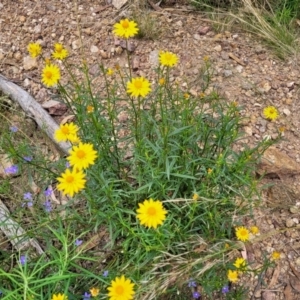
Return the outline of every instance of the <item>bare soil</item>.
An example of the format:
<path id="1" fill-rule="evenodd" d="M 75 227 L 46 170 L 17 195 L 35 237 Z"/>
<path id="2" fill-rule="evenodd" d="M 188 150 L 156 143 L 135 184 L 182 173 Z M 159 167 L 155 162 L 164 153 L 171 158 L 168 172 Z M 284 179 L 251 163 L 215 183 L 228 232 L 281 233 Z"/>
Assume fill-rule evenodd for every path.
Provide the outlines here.
<path id="1" fill-rule="evenodd" d="M 279 60 L 265 45 L 254 36 L 240 31 L 234 27 L 227 31 L 216 32 L 214 26 L 205 16 L 186 5 L 174 3 L 157 11 L 148 6 L 147 11 L 139 11 L 147 18 L 154 18 L 158 35 L 156 39 L 136 39 L 132 41 L 134 50 L 132 54 L 136 75 L 154 78 L 154 69 L 158 50 L 167 50 L 175 52 L 180 58 L 180 63 L 173 73 L 173 80 L 177 80 L 182 88 L 192 95 L 200 94 L 200 87 L 195 84 L 204 56 L 209 56 L 215 70 L 211 88 L 217 89 L 228 101 L 234 101 L 243 106 L 243 127 L 246 137 L 245 143 L 252 146 L 265 137 L 274 139 L 278 136 L 279 128 L 284 128 L 284 137 L 275 147 L 286 155 L 298 166 L 300 161 L 300 120 L 299 116 L 300 106 L 299 95 L 300 73 L 297 58 L 293 56 L 285 61 Z M 78 62 L 84 59 L 90 67 L 91 76 L 97 77 L 97 65 L 99 61 L 107 67 L 113 67 L 116 63 L 123 67 L 126 62 L 126 54 L 112 33 L 112 25 L 122 17 L 128 17 L 137 12 L 135 5 L 128 5 L 120 10 L 115 9 L 105 1 L 78 0 L 78 6 L 75 1 L 55 0 L 42 1 L 36 0 L 2 0 L 0 4 L 0 73 L 26 90 L 41 104 L 53 98 L 54 92 L 44 87 L 40 82 L 41 64 L 28 65 L 27 44 L 32 41 L 39 41 L 42 45 L 45 57 L 50 55 L 54 42 L 62 42 L 71 52 L 71 61 Z M 246 225 L 256 224 L 260 229 L 260 236 L 246 246 L 248 260 L 256 267 L 262 264 L 263 256 L 276 250 L 283 254 L 275 269 L 268 269 L 262 281 L 258 278 L 247 278 L 243 284 L 249 288 L 249 299 L 300 299 L 300 241 L 299 230 L 300 208 L 300 176 L 295 173 L 283 175 L 279 173 L 264 179 L 264 183 L 271 185 L 263 193 L 262 206 L 255 210 L 253 214 L 245 219 Z M 263 118 L 262 111 L 266 105 L 273 105 L 279 109 L 280 117 L 271 123 Z M 58 122 L 68 113 L 55 117 Z M 0 247 L 11 247 L 6 243 Z"/>

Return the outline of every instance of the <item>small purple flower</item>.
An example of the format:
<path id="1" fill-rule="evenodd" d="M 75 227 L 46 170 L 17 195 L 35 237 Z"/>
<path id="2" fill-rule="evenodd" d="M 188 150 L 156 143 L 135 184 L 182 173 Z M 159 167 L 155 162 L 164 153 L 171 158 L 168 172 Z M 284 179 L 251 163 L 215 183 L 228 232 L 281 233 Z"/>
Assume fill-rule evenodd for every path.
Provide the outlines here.
<path id="1" fill-rule="evenodd" d="M 91 296 L 91 294 L 90 294 L 86 292 L 85 292 L 83 296 L 83 300 L 89 300 Z"/>
<path id="2" fill-rule="evenodd" d="M 10 126 L 10 131 L 14 133 L 18 131 L 18 128 L 15 126 Z"/>
<path id="3" fill-rule="evenodd" d="M 4 170 L 6 174 L 15 174 L 17 173 L 19 169 L 17 165 L 13 165 L 11 166 L 4 169 L 6 170 Z"/>
<path id="4" fill-rule="evenodd" d="M 26 255 L 21 255 L 20 258 L 20 260 L 19 260 L 22 266 L 24 266 L 25 265 L 27 260 Z"/>
<path id="5" fill-rule="evenodd" d="M 27 206 L 28 208 L 33 206 L 33 202 L 31 201 L 24 201 L 21 206 L 23 207 Z"/>
<path id="6" fill-rule="evenodd" d="M 188 287 L 190 288 L 195 287 L 197 286 L 196 282 L 192 279 L 190 279 L 188 283 Z"/>
<path id="7" fill-rule="evenodd" d="M 103 272 L 103 276 L 106 277 L 108 276 L 109 272 L 110 271 L 106 270 Z"/>
<path id="8" fill-rule="evenodd" d="M 31 162 L 33 158 L 32 156 L 24 156 L 23 159 L 27 162 Z"/>
<path id="9" fill-rule="evenodd" d="M 84 242 L 82 240 L 76 239 L 75 244 L 75 246 L 79 246 Z"/>
<path id="10" fill-rule="evenodd" d="M 24 192 L 23 199 L 28 200 L 32 200 L 32 194 L 30 192 L 26 192 L 25 194 Z"/>
<path id="11" fill-rule="evenodd" d="M 51 202 L 50 200 L 46 200 L 43 205 L 44 205 L 44 208 L 47 213 L 51 212 L 52 211 L 52 207 Z"/>
<path id="12" fill-rule="evenodd" d="M 199 292 L 195 291 L 194 293 L 193 291 L 193 298 L 195 299 L 199 299 L 200 297 L 201 296 Z"/>
<path id="13" fill-rule="evenodd" d="M 65 168 L 70 168 L 71 166 L 69 162 L 66 162 L 65 166 L 67 167 Z"/>
<path id="14" fill-rule="evenodd" d="M 51 196 L 53 191 L 51 187 L 49 187 L 44 191 L 44 195 L 47 197 L 50 197 Z"/>
<path id="15" fill-rule="evenodd" d="M 224 285 L 226 286 L 222 287 L 222 293 L 225 294 L 229 292 L 229 286 L 228 285 Z"/>

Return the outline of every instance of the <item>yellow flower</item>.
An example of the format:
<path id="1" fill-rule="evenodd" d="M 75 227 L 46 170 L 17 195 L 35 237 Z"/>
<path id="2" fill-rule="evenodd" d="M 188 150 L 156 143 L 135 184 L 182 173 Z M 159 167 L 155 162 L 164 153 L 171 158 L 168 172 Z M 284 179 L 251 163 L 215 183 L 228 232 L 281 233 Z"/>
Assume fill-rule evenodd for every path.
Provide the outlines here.
<path id="1" fill-rule="evenodd" d="M 257 235 L 259 232 L 259 228 L 257 226 L 254 226 L 250 227 L 250 230 L 252 234 Z"/>
<path id="2" fill-rule="evenodd" d="M 109 300 L 129 300 L 133 299 L 135 293 L 133 287 L 134 289 L 134 285 L 129 278 L 127 280 L 123 274 L 121 277 L 116 277 L 111 283 L 110 287 L 107 288 L 109 292 L 108 294 Z"/>
<path id="3" fill-rule="evenodd" d="M 134 97 L 138 97 L 139 96 L 144 97 L 151 91 L 150 84 L 148 80 L 142 77 L 136 77 L 138 78 L 134 78 L 129 82 L 127 84 L 127 93 L 131 95 L 130 96 Z"/>
<path id="4" fill-rule="evenodd" d="M 59 293 L 60 294 L 55 294 L 53 295 L 51 300 L 68 300 L 68 296 L 67 296 L 63 294 Z"/>
<path id="5" fill-rule="evenodd" d="M 159 85 L 161 85 L 161 86 L 165 84 L 165 79 L 164 78 L 160 78 L 159 81 Z"/>
<path id="6" fill-rule="evenodd" d="M 206 62 L 208 62 L 210 59 L 211 58 L 207 55 L 203 57 L 203 61 Z"/>
<path id="7" fill-rule="evenodd" d="M 242 226 L 241 227 L 237 227 L 235 230 L 236 236 L 238 240 L 245 241 L 249 240 L 249 230 L 246 228 Z"/>
<path id="8" fill-rule="evenodd" d="M 66 169 L 66 171 L 60 175 L 62 176 L 56 179 L 60 182 L 59 183 L 56 188 L 64 194 L 64 195 L 68 194 L 72 198 L 76 192 L 77 193 L 85 187 L 86 180 L 85 178 L 85 174 L 80 170 L 72 169 L 74 170 Z"/>
<path id="9" fill-rule="evenodd" d="M 106 74 L 110 76 L 113 75 L 114 72 L 113 69 L 109 68 L 106 70 Z"/>
<path id="10" fill-rule="evenodd" d="M 64 48 L 62 44 L 58 43 L 56 43 L 54 47 L 55 51 L 52 54 L 53 58 L 56 59 L 62 60 L 66 58 L 69 54 L 67 49 Z"/>
<path id="11" fill-rule="evenodd" d="M 238 272 L 235 270 L 236 271 L 228 270 L 227 277 L 229 281 L 235 283 L 239 280 L 238 277 Z"/>
<path id="12" fill-rule="evenodd" d="M 40 44 L 36 43 L 29 43 L 28 48 L 27 46 L 28 53 L 29 51 L 30 56 L 34 58 L 40 55 L 42 51 L 42 48 Z"/>
<path id="13" fill-rule="evenodd" d="M 243 258 L 237 258 L 234 263 L 233 265 L 238 269 L 245 269 L 246 265 L 246 260 Z"/>
<path id="14" fill-rule="evenodd" d="M 88 113 L 92 113 L 94 111 L 94 107 L 90 105 L 88 105 L 86 109 Z"/>
<path id="15" fill-rule="evenodd" d="M 196 193 L 194 193 L 192 199 L 195 201 L 199 200 L 200 198 L 198 194 Z"/>
<path id="16" fill-rule="evenodd" d="M 206 96 L 205 93 L 201 92 L 199 95 L 199 96 L 201 99 L 205 97 Z"/>
<path id="17" fill-rule="evenodd" d="M 47 57 L 46 59 L 45 57 L 45 65 L 50 65 L 51 63 L 51 59 Z"/>
<path id="18" fill-rule="evenodd" d="M 90 289 L 91 296 L 94 297 L 98 296 L 100 292 L 100 290 L 101 289 L 97 288 L 94 287 Z"/>
<path id="19" fill-rule="evenodd" d="M 281 253 L 277 251 L 274 251 L 271 256 L 272 259 L 275 260 L 276 260 L 280 259 L 281 255 Z"/>
<path id="20" fill-rule="evenodd" d="M 71 122 L 72 123 L 61 124 L 59 128 L 59 129 L 56 130 L 54 134 L 54 138 L 57 142 L 68 141 L 74 142 L 75 141 L 78 139 L 77 134 L 77 133 L 79 129 L 75 124 Z"/>
<path id="21" fill-rule="evenodd" d="M 176 65 L 178 61 L 178 56 L 175 54 L 171 52 L 165 51 L 161 51 L 159 55 L 159 60 L 161 65 L 169 67 L 172 67 Z"/>
<path id="22" fill-rule="evenodd" d="M 268 119 L 272 121 L 277 119 L 279 114 L 278 115 L 278 110 L 273 106 L 267 106 L 263 111 L 263 115 L 264 115 L 266 119 Z"/>
<path id="23" fill-rule="evenodd" d="M 139 207 L 137 210 L 137 217 L 142 225 L 143 225 L 150 228 L 152 227 L 156 229 L 158 225 L 161 225 L 166 218 L 167 211 L 164 208 L 162 204 L 159 200 L 155 201 L 152 199 L 148 199 L 150 200 L 146 200 L 142 203 L 139 203 Z"/>
<path id="24" fill-rule="evenodd" d="M 188 93 L 184 93 L 184 95 L 183 95 L 185 99 L 189 99 L 189 97 L 190 97 Z"/>
<path id="25" fill-rule="evenodd" d="M 93 145 L 89 143 L 84 143 L 80 142 L 78 146 L 74 146 L 70 152 L 69 158 L 68 156 L 67 159 L 70 163 L 70 165 L 79 170 L 88 168 L 89 166 L 94 164 L 96 162 L 94 162 L 97 157 L 97 152 L 93 149 Z"/>
<path id="26" fill-rule="evenodd" d="M 49 64 L 45 66 L 42 72 L 42 81 L 45 85 L 49 87 L 53 86 L 57 84 L 61 76 L 60 74 L 60 70 L 57 66 L 52 64 Z"/>
<path id="27" fill-rule="evenodd" d="M 207 171 L 208 174 L 211 174 L 213 170 L 210 168 L 208 168 Z"/>
<path id="28" fill-rule="evenodd" d="M 116 36 L 127 39 L 136 35 L 138 32 L 137 24 L 133 21 L 129 21 L 128 19 L 124 19 L 117 23 L 116 24 L 115 23 L 113 32 Z"/>

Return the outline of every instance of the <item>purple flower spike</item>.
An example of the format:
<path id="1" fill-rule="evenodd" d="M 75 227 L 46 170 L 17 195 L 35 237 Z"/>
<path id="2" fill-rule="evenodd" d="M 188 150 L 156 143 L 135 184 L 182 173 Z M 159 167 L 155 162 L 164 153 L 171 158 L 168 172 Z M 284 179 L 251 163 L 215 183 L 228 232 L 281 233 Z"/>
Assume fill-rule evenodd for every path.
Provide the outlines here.
<path id="1" fill-rule="evenodd" d="M 103 272 L 103 276 L 106 277 L 108 276 L 109 272 L 110 271 L 106 270 Z"/>
<path id="2" fill-rule="evenodd" d="M 44 208 L 47 213 L 51 212 L 52 210 L 52 205 L 50 200 L 46 200 L 43 205 L 44 205 Z"/>
<path id="3" fill-rule="evenodd" d="M 26 255 L 21 255 L 20 258 L 20 262 L 23 267 L 25 265 L 27 260 Z"/>
<path id="4" fill-rule="evenodd" d="M 46 197 L 50 197 L 51 196 L 53 191 L 51 187 L 47 188 L 44 192 L 44 194 Z"/>
<path id="5" fill-rule="evenodd" d="M 26 200 L 32 200 L 32 194 L 30 192 L 26 192 L 25 194 L 24 192 L 23 198 Z"/>
<path id="6" fill-rule="evenodd" d="M 24 156 L 23 159 L 27 162 L 31 162 L 33 158 L 32 156 Z"/>
<path id="7" fill-rule="evenodd" d="M 82 240 L 76 239 L 75 244 L 75 246 L 79 246 L 84 242 Z"/>
<path id="8" fill-rule="evenodd" d="M 230 286 L 226 285 L 222 288 L 222 293 L 225 294 L 229 292 L 229 287 Z"/>
<path id="9" fill-rule="evenodd" d="M 91 296 L 91 294 L 90 294 L 86 292 L 85 292 L 83 296 L 83 300 L 89 300 Z"/>
<path id="10" fill-rule="evenodd" d="M 6 170 L 4 170 L 6 174 L 14 174 L 18 173 L 19 168 L 18 167 L 17 165 L 13 165 L 11 166 L 4 169 Z"/>
<path id="11" fill-rule="evenodd" d="M 192 279 L 190 279 L 188 283 L 188 287 L 190 288 L 195 287 L 197 286 L 196 282 Z"/>
<path id="12" fill-rule="evenodd" d="M 200 297 L 201 296 L 199 292 L 195 291 L 194 293 L 193 291 L 193 298 L 195 299 L 199 299 Z"/>
<path id="13" fill-rule="evenodd" d="M 15 126 L 10 126 L 10 131 L 14 133 L 18 131 L 18 128 Z"/>

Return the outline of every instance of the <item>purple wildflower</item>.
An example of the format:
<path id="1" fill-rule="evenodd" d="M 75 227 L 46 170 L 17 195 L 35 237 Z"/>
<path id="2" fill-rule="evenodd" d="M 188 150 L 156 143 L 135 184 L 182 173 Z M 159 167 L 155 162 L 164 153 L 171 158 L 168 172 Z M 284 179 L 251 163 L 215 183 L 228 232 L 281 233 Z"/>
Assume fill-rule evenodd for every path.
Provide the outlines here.
<path id="1" fill-rule="evenodd" d="M 53 191 L 51 187 L 49 187 L 44 191 L 44 195 L 47 197 L 50 197 L 51 196 Z"/>
<path id="2" fill-rule="evenodd" d="M 33 158 L 32 156 L 24 156 L 23 159 L 27 162 L 31 162 Z"/>
<path id="3" fill-rule="evenodd" d="M 70 168 L 70 166 L 71 166 L 69 162 L 66 162 L 65 166 L 67 167 L 65 168 Z"/>
<path id="4" fill-rule="evenodd" d="M 192 279 L 190 279 L 188 283 L 188 287 L 190 288 L 195 287 L 197 286 L 196 282 Z"/>
<path id="5" fill-rule="evenodd" d="M 229 292 L 229 286 L 228 285 L 224 285 L 226 286 L 222 287 L 222 293 L 225 294 Z"/>
<path id="6" fill-rule="evenodd" d="M 76 239 L 75 244 L 75 246 L 79 246 L 84 242 L 82 240 Z"/>
<path id="7" fill-rule="evenodd" d="M 19 260 L 22 266 L 24 266 L 25 265 L 27 260 L 26 255 L 21 255 L 20 258 L 20 260 Z"/>
<path id="8" fill-rule="evenodd" d="M 50 200 L 46 200 L 43 205 L 44 205 L 44 208 L 47 213 L 51 212 L 52 211 L 52 207 L 51 202 Z"/>
<path id="9" fill-rule="evenodd" d="M 110 271 L 106 270 L 103 272 L 103 276 L 106 277 L 108 276 L 109 272 Z"/>
<path id="10" fill-rule="evenodd" d="M 195 299 L 199 299 L 200 297 L 201 296 L 199 292 L 195 291 L 194 293 L 193 291 L 193 298 Z"/>
<path id="11" fill-rule="evenodd" d="M 31 201 L 24 201 L 21 206 L 23 207 L 27 206 L 28 208 L 33 206 L 33 202 Z"/>
<path id="12" fill-rule="evenodd" d="M 18 131 L 18 128 L 15 126 L 10 126 L 10 131 L 14 133 Z"/>
<path id="13" fill-rule="evenodd" d="M 13 165 L 11 166 L 4 169 L 6 170 L 4 170 L 6 174 L 15 174 L 17 173 L 19 169 L 17 165 Z"/>
<path id="14" fill-rule="evenodd" d="M 23 199 L 28 200 L 32 200 L 32 194 L 30 192 L 26 192 L 25 194 L 24 192 Z"/>
<path id="15" fill-rule="evenodd" d="M 85 292 L 83 296 L 83 300 L 89 300 L 91 296 L 91 294 L 90 294 L 86 292 Z"/>

